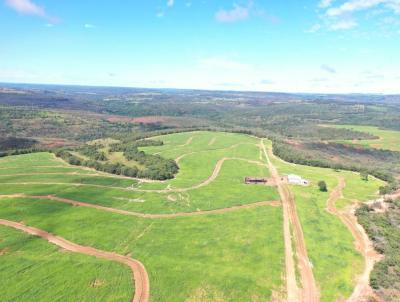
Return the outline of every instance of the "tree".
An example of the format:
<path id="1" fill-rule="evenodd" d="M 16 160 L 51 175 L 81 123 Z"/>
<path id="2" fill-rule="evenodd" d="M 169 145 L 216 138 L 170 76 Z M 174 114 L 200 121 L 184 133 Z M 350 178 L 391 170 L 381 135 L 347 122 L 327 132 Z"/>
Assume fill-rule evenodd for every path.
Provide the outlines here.
<path id="1" fill-rule="evenodd" d="M 319 190 L 322 192 L 326 192 L 328 191 L 326 182 L 324 181 L 319 181 L 318 184 Z"/>
<path id="2" fill-rule="evenodd" d="M 368 172 L 362 171 L 361 173 L 360 171 L 360 176 L 362 180 L 367 181 L 368 181 L 369 177 L 369 176 Z"/>

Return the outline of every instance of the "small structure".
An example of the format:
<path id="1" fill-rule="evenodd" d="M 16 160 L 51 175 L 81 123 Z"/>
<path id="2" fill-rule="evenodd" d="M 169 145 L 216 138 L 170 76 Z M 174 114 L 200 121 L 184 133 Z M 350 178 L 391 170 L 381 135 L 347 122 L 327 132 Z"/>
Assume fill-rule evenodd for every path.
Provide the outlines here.
<path id="1" fill-rule="evenodd" d="M 287 182 L 290 184 L 297 185 L 308 186 L 310 182 L 304 179 L 300 176 L 292 174 L 291 174 L 287 176 Z"/>
<path id="2" fill-rule="evenodd" d="M 245 183 L 247 184 L 264 185 L 270 185 L 270 186 L 274 185 L 274 181 L 272 179 L 265 177 L 245 177 Z"/>
<path id="3" fill-rule="evenodd" d="M 269 181 L 265 178 L 259 177 L 246 177 L 245 179 L 245 183 L 248 184 L 265 184 Z"/>

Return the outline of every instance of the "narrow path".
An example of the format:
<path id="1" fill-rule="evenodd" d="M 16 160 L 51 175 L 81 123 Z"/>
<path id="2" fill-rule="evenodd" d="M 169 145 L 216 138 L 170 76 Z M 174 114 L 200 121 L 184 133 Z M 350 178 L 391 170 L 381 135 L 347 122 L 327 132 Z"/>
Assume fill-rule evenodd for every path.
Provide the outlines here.
<path id="1" fill-rule="evenodd" d="M 90 247 L 79 245 L 58 236 L 53 235 L 43 230 L 27 226 L 21 223 L 0 219 L 0 224 L 9 227 L 22 231 L 31 235 L 40 237 L 45 239 L 49 242 L 71 252 L 84 254 L 118 262 L 128 266 L 132 270 L 135 289 L 135 293 L 132 302 L 148 302 L 150 298 L 150 285 L 148 275 L 145 268 L 142 263 L 129 257 L 118 254 L 100 250 Z"/>
<path id="2" fill-rule="evenodd" d="M 193 136 L 189 138 L 185 143 L 180 146 L 183 147 L 184 147 L 191 144 L 194 138 L 194 136 Z"/>
<path id="3" fill-rule="evenodd" d="M 231 158 L 223 158 L 218 161 L 215 166 L 211 176 L 202 182 L 196 185 L 190 187 L 184 188 L 154 189 L 156 190 L 146 189 L 140 189 L 132 187 L 125 188 L 123 187 L 110 186 L 93 184 L 75 183 L 49 182 L 4 182 L 0 183 L 0 184 L 19 185 L 59 185 L 80 186 L 85 187 L 83 186 L 93 187 L 113 189 L 125 191 L 129 191 L 147 193 L 180 193 L 185 192 L 203 187 L 208 185 L 215 180 L 218 176 L 223 165 L 225 161 L 232 160 L 238 160 L 247 162 L 253 164 L 264 165 L 262 162 L 240 158 L 233 157 Z"/>
<path id="4" fill-rule="evenodd" d="M 288 302 L 296 301 L 313 302 L 319 301 L 320 295 L 314 276 L 311 263 L 308 256 L 303 232 L 300 220 L 298 216 L 294 197 L 288 186 L 282 182 L 277 170 L 268 157 L 273 155 L 270 149 L 268 154 L 263 141 L 261 141 L 262 147 L 269 166 L 272 177 L 275 179 L 282 202 L 284 215 L 284 232 L 285 240 L 286 262 L 287 286 L 288 297 L 287 298 Z M 290 230 L 290 226 L 292 226 L 293 237 L 301 280 L 302 288 L 300 295 L 296 281 L 295 266 L 293 256 L 291 235 Z"/>
<path id="5" fill-rule="evenodd" d="M 172 218 L 183 217 L 202 216 L 200 215 L 219 214 L 232 212 L 244 209 L 250 209 L 262 206 L 274 206 L 276 207 L 282 204 L 278 201 L 265 201 L 257 202 L 249 204 L 219 209 L 199 211 L 193 212 L 187 212 L 167 214 L 149 214 L 137 212 L 128 211 L 119 209 L 106 207 L 94 204 L 76 201 L 71 199 L 61 198 L 53 195 L 41 196 L 34 196 L 22 194 L 17 194 L 13 195 L 0 195 L 0 199 L 8 198 L 11 199 L 18 199 L 23 198 L 45 200 L 49 200 L 63 203 L 68 204 L 74 206 L 78 206 L 95 209 L 127 216 L 133 216 L 143 218 L 153 219 Z"/>
<path id="6" fill-rule="evenodd" d="M 214 137 L 209 141 L 208 146 L 212 146 L 216 141 L 216 137 Z"/>
<path id="7" fill-rule="evenodd" d="M 354 206 L 347 211 L 339 211 L 335 205 L 336 201 L 342 197 L 342 192 L 346 185 L 345 181 L 343 177 L 338 177 L 338 184 L 331 193 L 327 202 L 327 211 L 331 214 L 337 216 L 353 235 L 355 241 L 354 243 L 357 250 L 363 255 L 365 262 L 364 272 L 358 277 L 356 285 L 352 294 L 348 299 L 347 302 L 358 302 L 373 296 L 378 302 L 384 301 L 382 299 L 375 295 L 369 284 L 369 280 L 370 274 L 373 269 L 375 263 L 383 257 L 374 250 L 373 245 L 365 231 L 359 224 L 355 215 L 355 208 Z"/>

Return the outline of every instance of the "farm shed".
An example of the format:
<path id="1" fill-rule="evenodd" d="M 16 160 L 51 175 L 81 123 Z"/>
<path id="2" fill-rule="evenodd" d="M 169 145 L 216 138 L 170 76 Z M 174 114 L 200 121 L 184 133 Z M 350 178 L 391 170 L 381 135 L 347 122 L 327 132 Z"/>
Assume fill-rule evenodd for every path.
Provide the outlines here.
<path id="1" fill-rule="evenodd" d="M 301 177 L 297 175 L 291 174 L 287 176 L 287 179 L 289 184 L 300 185 L 306 186 L 309 185 L 309 182 Z"/>
<path id="2" fill-rule="evenodd" d="M 256 177 L 246 177 L 245 179 L 245 183 L 248 184 L 264 184 L 262 185 L 268 184 L 269 181 L 268 178 Z"/>

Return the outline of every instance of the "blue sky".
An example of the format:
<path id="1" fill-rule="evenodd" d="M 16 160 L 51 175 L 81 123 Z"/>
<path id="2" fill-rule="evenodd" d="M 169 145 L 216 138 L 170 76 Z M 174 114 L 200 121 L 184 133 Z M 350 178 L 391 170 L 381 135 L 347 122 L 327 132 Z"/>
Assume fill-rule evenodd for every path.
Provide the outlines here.
<path id="1" fill-rule="evenodd" d="M 119 0 L 86 1 L 64 0 L 0 0 L 0 82 L 17 82 L 150 87 L 192 88 L 207 89 L 342 93 L 355 92 L 400 93 L 400 0 L 290 0 L 284 1 L 262 0 L 140 0 L 123 1 Z"/>

